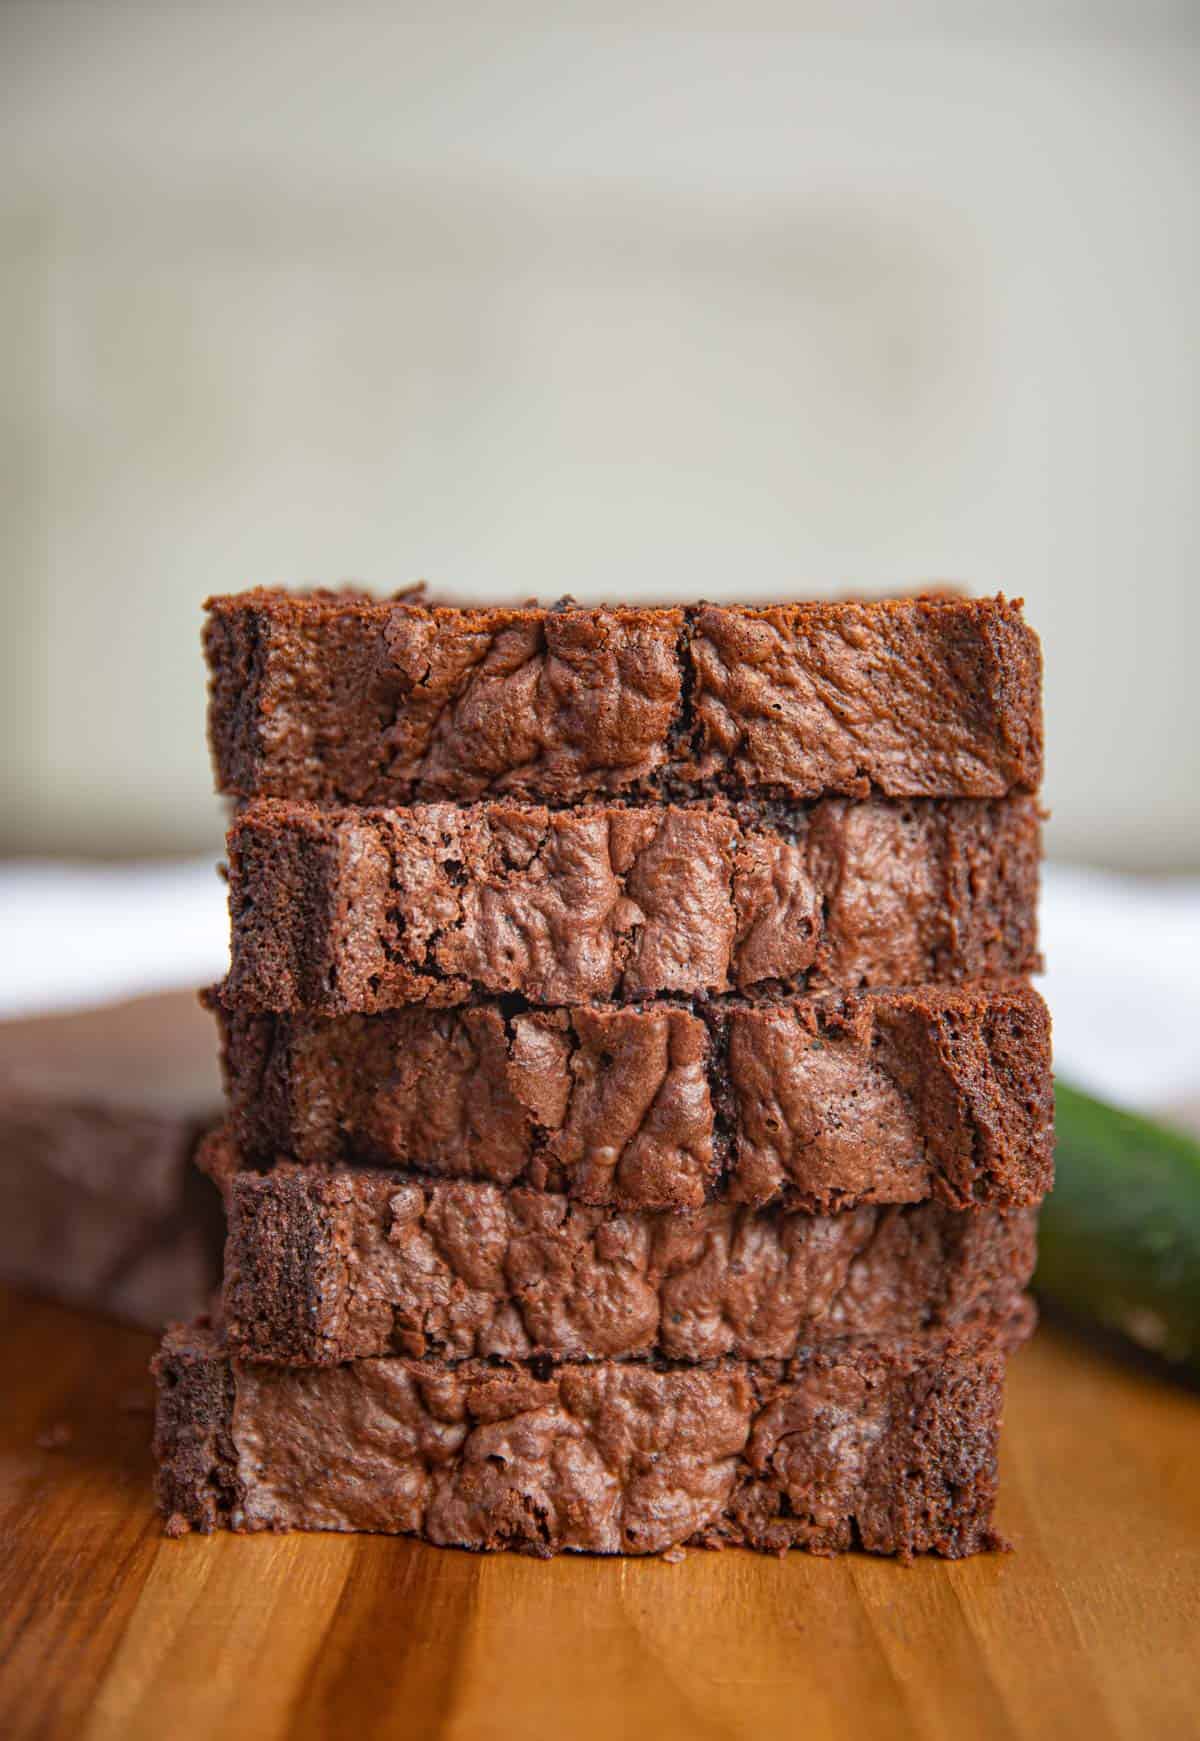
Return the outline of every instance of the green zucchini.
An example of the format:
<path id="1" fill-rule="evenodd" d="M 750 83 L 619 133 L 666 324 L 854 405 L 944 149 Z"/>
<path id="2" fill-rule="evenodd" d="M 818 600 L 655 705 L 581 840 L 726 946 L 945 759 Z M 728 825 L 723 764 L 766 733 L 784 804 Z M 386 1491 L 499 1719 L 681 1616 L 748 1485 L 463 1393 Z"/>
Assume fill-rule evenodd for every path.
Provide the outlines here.
<path id="1" fill-rule="evenodd" d="M 1036 1290 L 1079 1316 L 1096 1320 L 1164 1358 L 1200 1369 L 1200 1144 L 1181 1133 L 1103 1103 L 1059 1080 L 1056 1084 L 1056 1184 L 1041 1213 Z"/>

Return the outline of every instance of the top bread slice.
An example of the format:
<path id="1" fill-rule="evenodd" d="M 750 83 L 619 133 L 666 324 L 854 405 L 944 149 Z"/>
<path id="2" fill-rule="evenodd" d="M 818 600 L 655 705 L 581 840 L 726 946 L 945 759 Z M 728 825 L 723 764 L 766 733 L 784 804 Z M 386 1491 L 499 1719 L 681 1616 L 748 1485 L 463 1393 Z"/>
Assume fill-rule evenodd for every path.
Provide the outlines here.
<path id="1" fill-rule="evenodd" d="M 257 590 L 209 600 L 205 644 L 210 673 L 209 728 L 218 788 L 232 795 L 380 804 L 506 796 L 558 805 L 602 796 L 676 800 L 724 795 L 804 800 L 823 796 L 990 797 L 1037 790 L 1042 774 L 1041 652 L 1017 601 L 947 597 L 763 606 L 453 608 L 360 595 Z"/>

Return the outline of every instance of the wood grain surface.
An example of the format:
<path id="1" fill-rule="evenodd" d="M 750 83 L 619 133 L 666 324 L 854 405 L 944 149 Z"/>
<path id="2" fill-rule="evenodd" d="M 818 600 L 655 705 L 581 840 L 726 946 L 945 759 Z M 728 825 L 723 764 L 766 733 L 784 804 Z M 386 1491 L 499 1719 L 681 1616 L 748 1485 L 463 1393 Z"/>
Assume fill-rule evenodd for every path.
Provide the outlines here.
<path id="1" fill-rule="evenodd" d="M 682 1563 L 475 1556 L 385 1537 L 163 1538 L 151 1500 L 149 1337 L 75 1312 L 0 1292 L 0 1736 L 93 1738 L 453 1737 L 460 1741 L 515 1737 L 898 1737 L 1180 1738 L 1200 1735 L 1200 1397 L 1054 1328 L 1043 1328 L 1011 1367 L 1000 1520 L 1017 1551 L 955 1564 L 926 1561 L 909 1568 L 856 1555 L 839 1561 L 691 1552 Z M 172 1000 L 153 999 L 152 1035 L 126 1016 L 120 1045 L 102 1017 L 111 1085 L 129 1084 L 172 1020 Z M 0 1059 L 39 1058 L 39 1040 L 0 1032 Z M 89 1018 L 73 1017 L 72 1045 L 86 1053 Z M 46 1044 L 62 1046 L 61 1023 Z"/>

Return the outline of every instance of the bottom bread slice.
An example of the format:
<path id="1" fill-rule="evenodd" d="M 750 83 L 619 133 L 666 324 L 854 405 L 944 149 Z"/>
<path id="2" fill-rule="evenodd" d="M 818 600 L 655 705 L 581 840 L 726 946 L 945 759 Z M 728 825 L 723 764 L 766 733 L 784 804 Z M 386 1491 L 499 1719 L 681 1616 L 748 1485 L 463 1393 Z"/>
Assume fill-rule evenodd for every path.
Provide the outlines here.
<path id="1" fill-rule="evenodd" d="M 170 1331 L 156 1360 L 158 1495 L 172 1535 L 193 1528 L 340 1530 L 414 1534 L 440 1545 L 533 1552 L 655 1553 L 683 1544 L 834 1553 L 856 1547 L 878 1554 L 963 1556 L 1000 1544 L 991 1527 L 1006 1354 L 1032 1326 L 1032 1308 L 1024 1301 L 1009 1318 L 972 1333 L 929 1333 L 895 1342 L 852 1342 L 805 1351 L 788 1362 L 672 1366 L 615 1362 L 497 1366 L 477 1361 L 449 1364 L 382 1356 L 322 1369 L 267 1366 L 229 1359 L 207 1323 Z"/>

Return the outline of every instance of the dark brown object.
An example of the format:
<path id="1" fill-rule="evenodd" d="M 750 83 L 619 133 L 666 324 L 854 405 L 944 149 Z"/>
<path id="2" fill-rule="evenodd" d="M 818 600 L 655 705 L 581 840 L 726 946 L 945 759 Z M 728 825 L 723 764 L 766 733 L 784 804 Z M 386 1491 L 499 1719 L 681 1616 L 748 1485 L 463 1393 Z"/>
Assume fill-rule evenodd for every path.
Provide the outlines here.
<path id="1" fill-rule="evenodd" d="M 991 1526 L 1006 1346 L 1027 1335 L 1032 1315 L 1025 1307 L 1005 1324 L 965 1335 L 936 1333 L 900 1341 L 806 1350 L 791 1362 L 667 1368 L 620 1362 L 502 1368 L 471 1361 L 458 1366 L 385 1358 L 320 1369 L 247 1364 L 229 1360 L 204 1325 L 169 1332 L 155 1365 L 160 1389 L 156 1431 L 159 1502 L 169 1528 L 345 1530 L 416 1534 L 440 1545 L 533 1552 L 659 1553 L 681 1543 L 834 1553 L 856 1546 L 873 1553 L 961 1557 L 997 1545 Z"/>
<path id="2" fill-rule="evenodd" d="M 226 997 L 244 1009 L 370 1012 L 420 1002 L 447 1007 L 480 994 L 512 994 L 546 1005 L 679 994 L 704 997 L 733 990 L 886 987 L 1026 973 L 1037 967 L 1036 918 L 1041 827 L 1035 801 L 823 801 L 811 809 L 773 813 L 754 827 L 712 807 L 595 807 L 563 812 L 505 804 L 355 811 L 265 800 L 246 809 L 228 837 L 232 957 Z"/>
<path id="3" fill-rule="evenodd" d="M 802 603 L 765 607 L 456 609 L 343 594 L 300 595 L 262 590 L 209 600 L 205 647 L 211 675 L 209 729 L 219 788 L 230 794 L 360 802 L 477 798 L 488 793 L 571 803 L 595 794 L 708 795 L 717 788 L 806 799 L 833 792 L 862 797 L 873 788 L 893 796 L 989 796 L 1037 788 L 1042 774 L 1041 654 L 1017 602 L 939 597 L 860 603 Z"/>
<path id="4" fill-rule="evenodd" d="M 219 1197 L 191 1165 L 192 1147 L 218 1114 L 220 1087 L 209 1022 L 188 993 L 163 993 L 93 1010 L 79 1010 L 0 1023 L 0 1164 L 4 1209 L 0 1222 L 0 1275 L 11 1284 L 159 1329 L 164 1322 L 205 1309 L 219 1280 L 224 1228 Z"/>
<path id="5" fill-rule="evenodd" d="M 710 1007 L 702 1014 L 672 1005 L 506 1013 L 496 1006 L 331 1019 L 245 1015 L 212 1001 L 220 1019 L 231 1122 L 237 1144 L 250 1165 L 270 1166 L 279 1154 L 303 1163 L 360 1163 L 560 1191 L 580 1202 L 636 1208 L 690 1208 L 713 1196 L 822 1212 L 863 1203 L 903 1203 L 933 1197 L 951 1207 L 1028 1205 L 1041 1200 L 1052 1179 L 1053 1114 L 1048 1014 L 1037 992 L 1020 984 Z"/>
<path id="6" fill-rule="evenodd" d="M 1036 1210 L 955 1212 L 933 1202 L 902 1208 L 865 1207 L 825 1217 L 712 1203 L 690 1213 L 613 1211 L 581 1206 L 559 1195 L 466 1182 L 436 1184 L 399 1173 L 283 1167 L 266 1174 L 243 1172 L 226 1132 L 208 1138 L 201 1161 L 224 1187 L 229 1222 L 221 1330 L 230 1352 L 243 1358 L 316 1366 L 387 1354 L 443 1359 L 552 1357 L 569 1360 L 650 1356 L 687 1361 L 789 1359 L 801 1346 L 854 1336 L 898 1336 L 1000 1315 L 1029 1282 L 1034 1260 Z"/>
<path id="7" fill-rule="evenodd" d="M 222 1236 L 220 1201 L 211 1186 L 190 1164 L 201 1129 L 193 1119 L 92 1104 L 69 1104 L 11 1091 L 0 1094 L 0 1153 L 4 1166 L 4 1197 L 0 1223 L 0 1275 L 7 1283 L 154 1328 L 206 1307 L 219 1280 Z"/>

